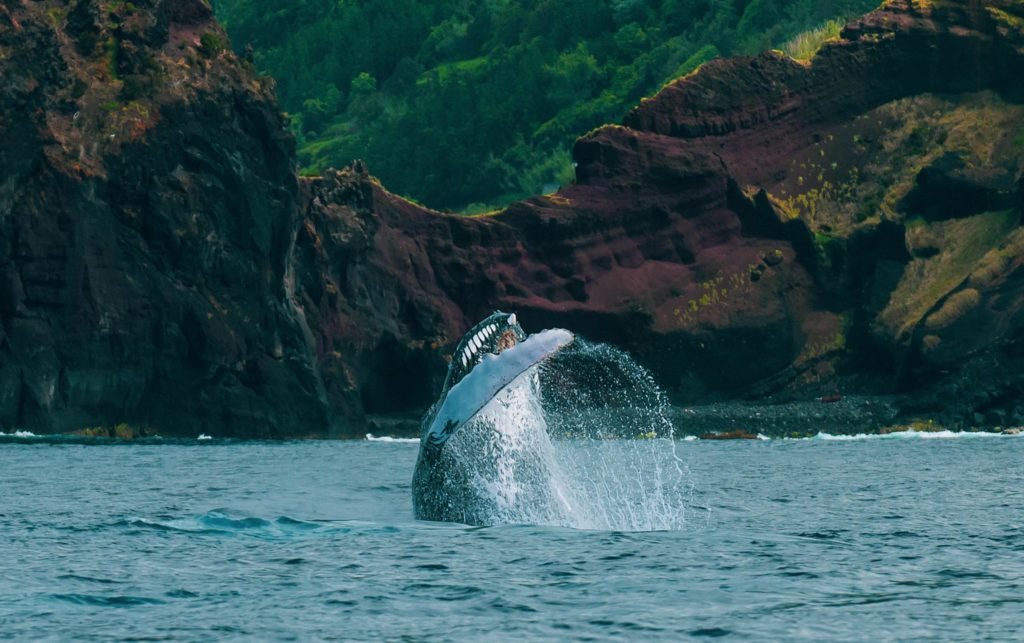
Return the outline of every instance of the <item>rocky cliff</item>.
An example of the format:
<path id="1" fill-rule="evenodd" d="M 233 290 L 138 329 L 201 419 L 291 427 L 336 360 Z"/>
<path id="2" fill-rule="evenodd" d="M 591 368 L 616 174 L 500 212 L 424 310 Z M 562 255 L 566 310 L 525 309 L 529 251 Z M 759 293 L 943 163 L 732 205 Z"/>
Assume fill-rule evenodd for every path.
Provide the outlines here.
<path id="1" fill-rule="evenodd" d="M 226 49 L 226 40 L 204 0 L 35 2 L 7 0 L 0 6 L 0 189 L 0 424 L 53 433 L 123 423 L 162 434 L 273 436 L 329 433 L 330 406 L 313 364 L 309 331 L 291 296 L 291 257 L 298 221 L 299 198 L 292 141 L 268 84 L 258 80 Z"/>
<path id="2" fill-rule="evenodd" d="M 712 62 L 636 107 L 620 126 L 601 127 L 576 143 L 577 183 L 486 216 L 463 217 L 432 212 L 390 194 L 359 165 L 297 182 L 292 144 L 268 86 L 229 51 L 203 0 L 37 2 L 5 0 L 0 5 L 0 177 L 0 426 L 59 432 L 123 422 L 163 434 L 265 436 L 360 435 L 368 414 L 416 413 L 430 403 L 444 373 L 445 352 L 474 321 L 496 308 L 518 311 L 527 331 L 555 325 L 632 350 L 680 403 L 739 398 L 806 399 L 835 393 L 902 394 L 902 414 L 965 425 L 1024 423 L 1017 401 L 1024 390 L 1024 231 L 1024 95 L 1024 5 L 1019 2 L 892 2 L 849 26 L 811 61 L 795 61 L 777 53 Z"/>

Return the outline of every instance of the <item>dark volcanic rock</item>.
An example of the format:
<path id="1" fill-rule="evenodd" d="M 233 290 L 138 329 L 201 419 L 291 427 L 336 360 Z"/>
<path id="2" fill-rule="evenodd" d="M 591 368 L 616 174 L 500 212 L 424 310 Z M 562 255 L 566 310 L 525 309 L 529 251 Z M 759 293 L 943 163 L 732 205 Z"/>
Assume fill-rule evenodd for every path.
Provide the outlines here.
<path id="1" fill-rule="evenodd" d="M 331 431 L 327 402 L 307 339 L 309 332 L 289 293 L 289 263 L 298 221 L 293 144 L 269 88 L 253 80 L 229 54 L 206 61 L 195 54 L 200 34 L 222 33 L 200 1 L 109 3 L 80 0 L 69 13 L 66 30 L 54 28 L 45 3 L 8 4 L 18 27 L 0 29 L 2 95 L 0 121 L 0 269 L 0 381 L 0 426 L 62 431 L 127 422 L 165 435 L 209 433 L 242 436 L 324 435 Z M 151 93 L 125 101 L 120 71 L 151 75 Z M 83 43 L 87 35 L 106 47 L 148 62 L 122 68 Z M 93 19 L 99 9 L 112 22 L 98 27 Z"/>
<path id="2" fill-rule="evenodd" d="M 577 141 L 577 182 L 556 194 L 520 202 L 493 216 L 464 217 L 432 212 L 386 192 L 359 164 L 312 179 L 295 180 L 293 143 L 269 87 L 221 45 L 223 37 L 204 0 L 77 1 L 63 14 L 42 1 L 0 4 L 0 305 L 0 426 L 57 432 L 127 423 L 163 434 L 261 436 L 350 436 L 364 433 L 368 418 L 411 418 L 430 403 L 444 375 L 446 352 L 467 327 L 496 308 L 516 310 L 528 331 L 556 325 L 630 350 L 682 404 L 733 399 L 808 400 L 830 394 L 906 392 L 901 413 L 948 422 L 1009 421 L 1019 413 L 1024 336 L 1022 170 L 1024 36 L 1019 2 L 894 1 L 851 25 L 808 64 L 775 53 L 713 62 L 640 104 L 620 126 L 603 127 Z M 746 428 L 762 433 L 755 416 Z"/>
<path id="3" fill-rule="evenodd" d="M 698 436 L 703 440 L 757 440 L 758 436 L 743 429 L 737 429 L 718 433 L 708 433 Z"/>

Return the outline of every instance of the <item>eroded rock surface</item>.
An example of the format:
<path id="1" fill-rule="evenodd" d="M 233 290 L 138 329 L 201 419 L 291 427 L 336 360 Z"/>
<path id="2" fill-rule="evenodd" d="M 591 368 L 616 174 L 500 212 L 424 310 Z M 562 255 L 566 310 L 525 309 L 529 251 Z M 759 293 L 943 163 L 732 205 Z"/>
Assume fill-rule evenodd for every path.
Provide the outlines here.
<path id="1" fill-rule="evenodd" d="M 906 394 L 895 414 L 963 425 L 1024 423 L 1024 303 L 1022 270 L 1024 11 L 1020 2 L 893 1 L 853 24 L 808 63 L 775 54 L 715 61 L 639 105 L 620 125 L 601 128 L 577 141 L 577 183 L 486 216 L 464 217 L 433 212 L 389 193 L 359 165 L 296 181 L 293 146 L 268 85 L 229 52 L 204 0 L 144 0 L 133 5 L 81 0 L 74 3 L 5 1 L 0 10 L 0 181 L 0 426 L 59 432 L 126 421 L 167 435 L 361 436 L 371 415 L 376 426 L 393 425 L 422 411 L 440 387 L 447 351 L 467 327 L 496 308 L 516 311 L 529 332 L 556 325 L 630 349 L 680 404 L 739 399 L 805 400 L 851 394 Z"/>
<path id="2" fill-rule="evenodd" d="M 161 434 L 267 436 L 329 433 L 328 404 L 314 367 L 304 322 L 291 301 L 288 276 L 299 209 L 293 143 L 269 86 L 254 79 L 225 48 L 226 40 L 204 0 L 142 0 L 133 4 L 82 0 L 75 2 L 6 2 L 0 12 L 0 140 L 0 342 L 0 426 L 55 432 L 126 422 Z"/>

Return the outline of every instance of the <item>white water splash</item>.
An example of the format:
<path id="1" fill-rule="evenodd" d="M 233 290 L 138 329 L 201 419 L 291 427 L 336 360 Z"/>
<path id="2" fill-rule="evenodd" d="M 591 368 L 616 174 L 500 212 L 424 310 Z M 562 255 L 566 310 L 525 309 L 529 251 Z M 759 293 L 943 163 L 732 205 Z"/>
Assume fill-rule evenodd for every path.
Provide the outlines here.
<path id="1" fill-rule="evenodd" d="M 537 390 L 538 382 L 536 372 L 532 370 L 524 373 L 492 400 L 444 446 L 448 455 L 466 475 L 475 504 L 490 524 L 544 524 L 573 525 L 574 501 L 564 485 L 560 463 L 556 460 Z"/>
<path id="2" fill-rule="evenodd" d="M 16 430 L 12 433 L 0 432 L 0 437 L 30 438 L 40 437 L 35 434 L 29 431 L 21 430 Z"/>
<path id="3" fill-rule="evenodd" d="M 649 375 L 623 352 L 578 341 L 568 363 L 551 364 L 560 376 L 552 380 L 537 367 L 525 372 L 488 404 L 446 444 L 445 449 L 467 476 L 477 507 L 483 507 L 487 524 L 520 524 L 553 525 L 587 529 L 638 531 L 681 529 L 685 521 L 685 501 L 693 491 L 690 478 L 676 452 L 665 400 Z M 614 383 L 593 377 L 609 366 L 618 379 Z M 587 376 L 576 382 L 564 369 L 571 368 Z M 590 388 L 615 385 L 615 391 L 595 391 Z"/>
<path id="4" fill-rule="evenodd" d="M 810 438 L 801 438 L 806 439 L 830 441 L 892 440 L 913 439 L 967 439 L 1024 437 L 1024 433 L 1009 434 L 990 432 L 953 431 L 949 430 L 933 431 L 920 431 L 908 430 L 882 434 L 870 434 L 838 435 L 821 432 Z"/>
<path id="5" fill-rule="evenodd" d="M 418 444 L 421 440 L 418 438 L 399 438 L 388 436 L 375 436 L 369 432 L 365 437 L 366 440 L 372 442 L 399 443 L 413 443 Z"/>

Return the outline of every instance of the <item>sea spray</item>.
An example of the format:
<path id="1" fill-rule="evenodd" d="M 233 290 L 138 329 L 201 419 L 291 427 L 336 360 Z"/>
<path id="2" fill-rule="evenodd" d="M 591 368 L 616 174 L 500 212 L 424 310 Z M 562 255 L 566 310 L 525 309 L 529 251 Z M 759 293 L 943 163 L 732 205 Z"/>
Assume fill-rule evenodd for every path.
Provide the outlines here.
<path id="1" fill-rule="evenodd" d="M 588 528 L 642 531 L 679 529 L 684 525 L 687 502 L 692 493 L 692 480 L 684 464 L 677 455 L 669 402 L 651 375 L 625 352 L 608 345 L 579 340 L 540 367 L 543 404 L 554 438 L 553 443 L 573 494 L 581 500 L 582 511 L 576 526 Z"/>
<path id="2" fill-rule="evenodd" d="M 548 432 L 539 394 L 539 379 L 532 369 L 519 377 L 490 402 L 445 445 L 445 457 L 454 459 L 452 470 L 464 476 L 479 521 L 488 524 L 546 524 L 571 525 L 575 502 L 565 488 L 560 466 Z"/>
<path id="3" fill-rule="evenodd" d="M 692 488 L 689 477 L 676 454 L 667 401 L 649 374 L 625 353 L 607 346 L 579 340 L 540 367 L 528 370 L 486 406 L 446 444 L 444 457 L 452 459 L 454 475 L 464 476 L 463 486 L 472 496 L 477 520 L 486 524 L 543 524 L 589 529 L 636 530 L 680 529 L 684 524 L 686 500 Z"/>

